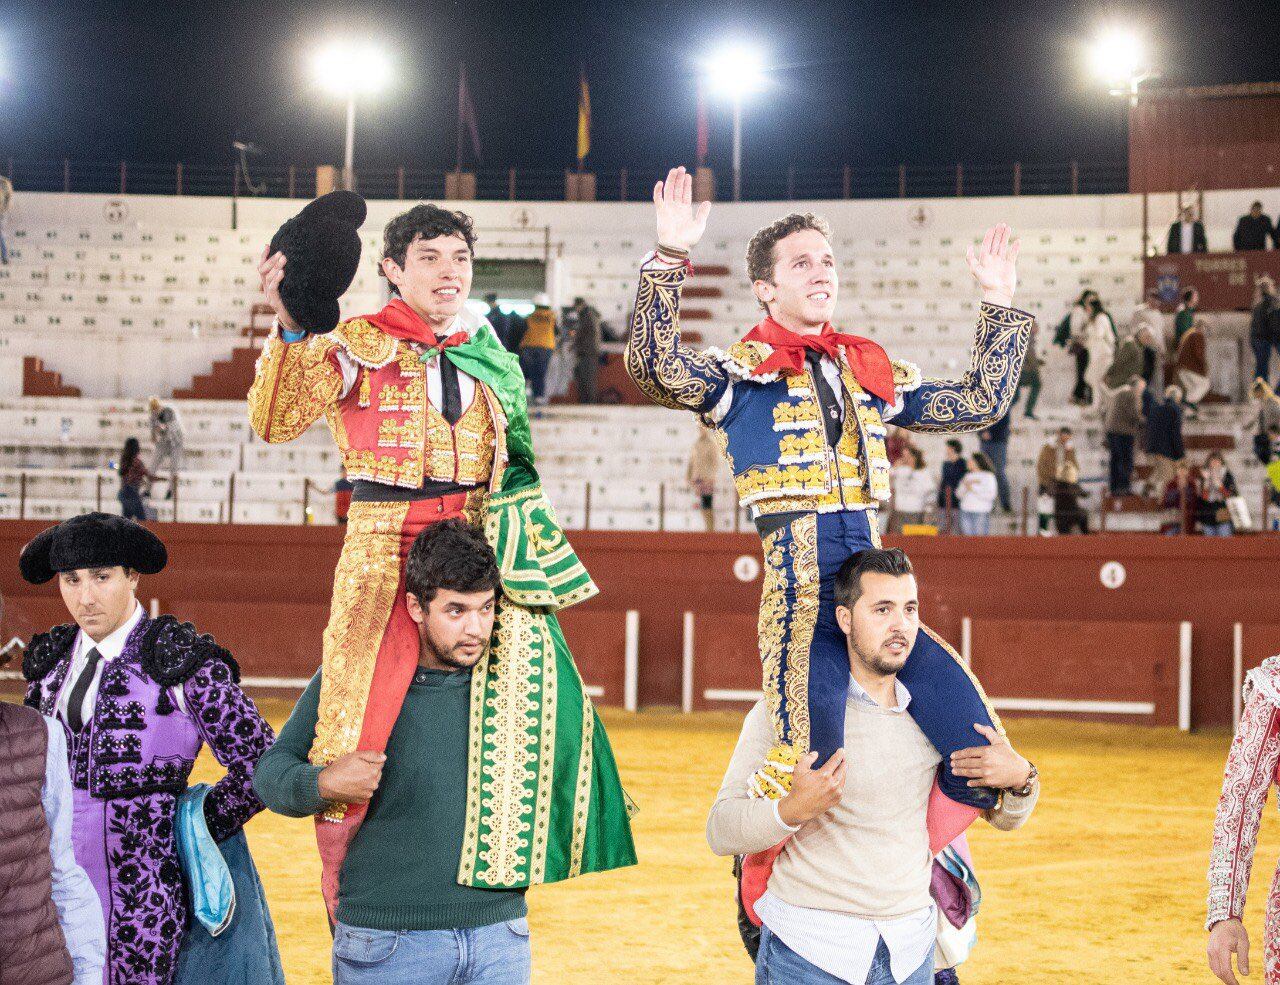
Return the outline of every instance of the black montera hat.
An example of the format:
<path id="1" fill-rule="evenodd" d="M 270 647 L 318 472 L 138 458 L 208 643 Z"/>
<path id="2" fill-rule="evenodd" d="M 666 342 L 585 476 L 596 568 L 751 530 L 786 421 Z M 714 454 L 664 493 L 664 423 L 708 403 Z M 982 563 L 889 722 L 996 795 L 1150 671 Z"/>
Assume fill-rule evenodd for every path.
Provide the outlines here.
<path id="1" fill-rule="evenodd" d="M 162 541 L 150 530 L 134 521 L 117 515 L 92 512 L 71 518 L 40 533 L 24 547 L 20 555 L 19 564 L 22 577 L 32 584 L 44 584 L 60 572 L 87 568 L 123 566 L 144 574 L 159 573 L 167 564 L 167 551 Z"/>
<path id="2" fill-rule="evenodd" d="M 338 299 L 345 293 L 357 273 L 361 251 L 359 229 L 368 214 L 366 204 L 360 196 L 351 191 L 334 191 L 311 202 L 300 213 L 284 223 L 271 239 L 269 254 L 283 252 L 287 259 L 280 295 L 291 317 L 308 333 L 323 334 L 335 328 L 340 318 Z"/>

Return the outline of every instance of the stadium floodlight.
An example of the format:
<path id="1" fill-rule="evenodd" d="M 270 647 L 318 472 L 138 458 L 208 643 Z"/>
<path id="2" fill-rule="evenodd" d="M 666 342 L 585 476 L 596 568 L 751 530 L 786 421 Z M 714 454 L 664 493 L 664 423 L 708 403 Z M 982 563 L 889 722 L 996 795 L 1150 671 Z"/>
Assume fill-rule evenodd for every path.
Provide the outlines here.
<path id="1" fill-rule="evenodd" d="M 742 106 L 744 98 L 764 88 L 767 84 L 763 55 L 756 49 L 745 45 L 731 45 L 720 50 L 705 62 L 706 77 L 711 91 L 731 99 L 733 109 L 733 199 L 737 202 L 741 197 L 741 180 Z"/>
<path id="2" fill-rule="evenodd" d="M 1141 38 L 1131 30 L 1116 28 L 1101 34 L 1093 44 L 1090 58 L 1095 74 L 1109 85 L 1111 95 L 1127 97 L 1132 105 L 1136 105 L 1139 86 L 1144 82 L 1157 77 L 1157 73 L 1150 70 L 1146 48 Z"/>
<path id="3" fill-rule="evenodd" d="M 354 183 L 354 147 L 355 103 L 358 95 L 367 95 L 383 89 L 390 82 L 391 66 L 389 57 L 374 45 L 367 43 L 334 42 L 316 52 L 313 63 L 315 78 L 323 88 L 346 99 L 347 107 L 343 183 L 345 189 L 352 190 Z"/>

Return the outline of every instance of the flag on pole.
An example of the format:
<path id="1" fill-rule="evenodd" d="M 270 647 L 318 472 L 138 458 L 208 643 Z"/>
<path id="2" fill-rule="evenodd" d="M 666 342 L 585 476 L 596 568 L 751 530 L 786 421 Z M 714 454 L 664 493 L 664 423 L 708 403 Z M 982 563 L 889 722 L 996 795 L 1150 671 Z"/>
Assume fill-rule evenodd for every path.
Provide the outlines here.
<path id="1" fill-rule="evenodd" d="M 590 150 L 591 112 L 589 90 L 584 68 L 580 70 L 580 85 L 578 109 L 577 150 L 578 169 L 582 170 L 584 161 Z"/>
<path id="2" fill-rule="evenodd" d="M 464 142 L 464 134 L 469 137 L 474 161 L 479 164 L 481 154 L 477 116 L 465 73 L 465 65 L 460 64 L 458 99 L 457 145 L 456 164 L 456 171 L 461 172 L 463 164 Z"/>
<path id="3" fill-rule="evenodd" d="M 708 115 L 705 88 L 700 80 L 697 89 L 696 157 L 697 167 L 705 167 L 708 156 L 709 130 Z"/>

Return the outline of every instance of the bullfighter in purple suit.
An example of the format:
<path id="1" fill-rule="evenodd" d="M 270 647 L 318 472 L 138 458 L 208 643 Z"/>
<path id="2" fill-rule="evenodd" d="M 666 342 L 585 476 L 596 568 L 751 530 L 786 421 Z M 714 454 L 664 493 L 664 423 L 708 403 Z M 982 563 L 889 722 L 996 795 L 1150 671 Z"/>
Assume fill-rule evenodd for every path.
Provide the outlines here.
<path id="1" fill-rule="evenodd" d="M 22 667 L 28 683 L 26 702 L 66 728 L 74 797 L 73 851 L 99 893 L 107 929 L 108 954 L 104 985 L 171 985 L 189 918 L 189 907 L 175 839 L 175 807 L 202 746 L 206 744 L 227 773 L 206 796 L 204 810 L 210 833 L 221 843 L 264 807 L 250 785 L 254 766 L 274 738 L 271 728 L 239 686 L 239 672 L 231 653 L 170 615 L 150 620 L 135 597 L 139 575 L 159 573 L 168 560 L 164 545 L 150 530 L 120 516 L 96 513 L 79 516 L 42 532 L 23 549 L 19 565 L 25 580 L 40 585 L 57 576 L 63 599 L 75 622 L 33 637 Z"/>

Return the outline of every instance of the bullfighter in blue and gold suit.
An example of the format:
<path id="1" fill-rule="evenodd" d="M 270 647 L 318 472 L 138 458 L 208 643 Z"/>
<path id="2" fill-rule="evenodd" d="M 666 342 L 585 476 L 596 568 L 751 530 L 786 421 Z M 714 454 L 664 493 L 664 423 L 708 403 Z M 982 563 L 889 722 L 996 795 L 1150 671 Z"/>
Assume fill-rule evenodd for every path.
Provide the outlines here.
<path id="1" fill-rule="evenodd" d="M 846 640 L 835 619 L 834 577 L 843 562 L 859 550 L 879 545 L 876 510 L 890 495 L 885 423 L 920 432 L 951 433 L 981 430 L 1008 413 L 1033 318 L 1011 307 L 1018 247 L 1003 224 L 989 231 L 980 249 L 969 251 L 969 266 L 983 293 L 970 369 L 958 380 L 926 379 L 915 365 L 888 357 L 876 343 L 832 329 L 838 279 L 828 226 L 813 215 L 789 215 L 755 234 L 747 255 L 748 274 L 767 318 L 726 351 L 698 351 L 681 344 L 677 325 L 681 288 L 689 272 L 688 253 L 704 232 L 710 204 L 692 207 L 690 176 L 677 168 L 655 188 L 659 249 L 644 262 L 625 356 L 628 373 L 644 393 L 662 406 L 693 411 L 716 435 L 730 463 L 741 503 L 750 507 L 763 541 L 765 575 L 758 630 L 766 699 L 777 742 L 751 783 L 753 794 L 776 798 L 786 795 L 794 763 L 810 749 L 818 752 L 818 766 L 843 744 L 845 707 L 850 676 Z M 974 723 L 1001 726 L 979 685 L 951 647 L 925 628 L 898 677 L 913 695 L 908 710 L 943 757 L 938 804 L 929 823 L 935 841 L 943 844 L 980 809 L 994 806 L 999 791 L 970 787 L 946 766 L 952 752 L 975 745 Z M 952 817 L 938 831 L 934 813 Z"/>

